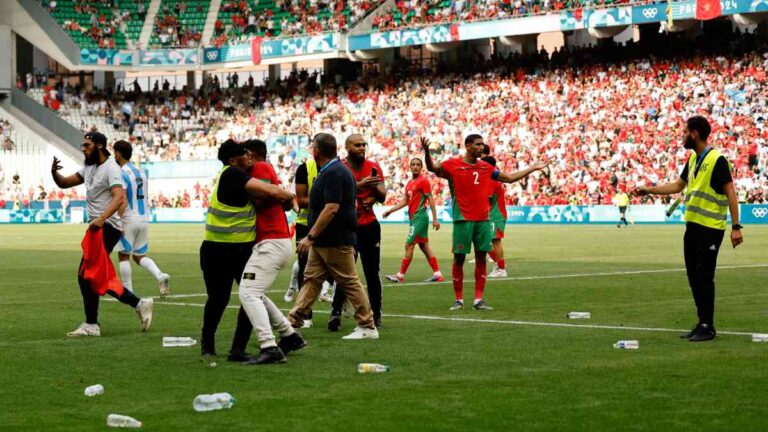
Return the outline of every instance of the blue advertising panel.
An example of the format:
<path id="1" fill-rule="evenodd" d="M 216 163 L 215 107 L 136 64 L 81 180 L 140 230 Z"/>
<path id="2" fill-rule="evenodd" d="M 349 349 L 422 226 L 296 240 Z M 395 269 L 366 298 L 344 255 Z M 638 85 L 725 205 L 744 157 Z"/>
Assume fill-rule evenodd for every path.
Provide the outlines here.
<path id="1" fill-rule="evenodd" d="M 198 49 L 194 48 L 189 49 L 176 49 L 154 50 L 146 50 L 140 51 L 140 65 L 191 65 L 197 63 Z"/>
<path id="2" fill-rule="evenodd" d="M 80 63 L 90 65 L 130 66 L 132 65 L 133 59 L 133 51 L 125 50 L 107 49 L 84 48 L 80 50 Z"/>
<path id="3" fill-rule="evenodd" d="M 277 39 L 264 39 L 261 43 L 261 59 L 291 56 L 328 53 L 338 49 L 338 34 L 327 33 L 322 35 Z M 225 45 L 219 48 L 209 47 L 204 49 L 203 60 L 204 64 L 231 62 L 251 61 L 251 42 L 232 45 Z"/>

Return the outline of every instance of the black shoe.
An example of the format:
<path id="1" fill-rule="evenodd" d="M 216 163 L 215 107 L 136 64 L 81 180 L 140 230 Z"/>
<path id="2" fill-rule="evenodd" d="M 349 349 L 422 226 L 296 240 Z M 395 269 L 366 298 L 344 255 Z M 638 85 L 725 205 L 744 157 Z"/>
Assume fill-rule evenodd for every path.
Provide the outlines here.
<path id="1" fill-rule="evenodd" d="M 679 338 L 688 339 L 695 335 L 698 330 L 700 327 L 701 323 L 697 323 L 689 332 L 681 333 Z"/>
<path id="2" fill-rule="evenodd" d="M 376 328 L 379 329 L 382 327 L 382 323 L 381 318 L 376 318 L 378 319 L 374 319 L 374 323 Z"/>
<path id="3" fill-rule="evenodd" d="M 282 364 L 287 362 L 285 355 L 280 348 L 276 347 L 270 347 L 268 348 L 261 349 L 260 354 L 256 357 L 252 357 L 248 360 L 242 363 L 246 365 L 269 364 Z"/>
<path id="4" fill-rule="evenodd" d="M 713 340 L 716 336 L 716 331 L 714 327 L 702 323 L 698 330 L 689 339 L 689 341 L 694 342 L 706 341 Z"/>
<path id="5" fill-rule="evenodd" d="M 241 350 L 237 349 L 235 350 L 231 350 L 227 358 L 227 361 L 232 362 L 244 362 L 252 358 L 252 355 Z"/>
<path id="6" fill-rule="evenodd" d="M 339 331 L 339 330 L 341 326 L 341 321 L 340 316 L 335 315 L 331 315 L 331 316 L 328 322 L 327 327 L 329 331 L 335 332 Z"/>
<path id="7" fill-rule="evenodd" d="M 287 355 L 291 352 L 297 351 L 306 346 L 306 342 L 303 338 L 298 332 L 294 332 L 294 333 L 286 337 L 282 337 L 278 344 L 278 346 L 283 353 Z"/>

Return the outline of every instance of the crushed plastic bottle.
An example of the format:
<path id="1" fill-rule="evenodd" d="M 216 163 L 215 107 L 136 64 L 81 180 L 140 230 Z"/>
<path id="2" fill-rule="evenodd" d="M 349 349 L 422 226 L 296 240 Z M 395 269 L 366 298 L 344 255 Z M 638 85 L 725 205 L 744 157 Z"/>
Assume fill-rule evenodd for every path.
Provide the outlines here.
<path id="1" fill-rule="evenodd" d="M 235 398 L 228 393 L 217 393 L 213 394 L 208 394 L 198 395 L 193 402 L 193 408 L 198 412 L 204 412 L 225 409 L 229 409 L 235 404 Z"/>
<path id="2" fill-rule="evenodd" d="M 180 347 L 193 346 L 198 342 L 196 340 L 190 337 L 163 337 L 163 347 Z"/>
<path id="3" fill-rule="evenodd" d="M 85 396 L 91 397 L 93 396 L 100 395 L 104 393 L 104 387 L 100 384 L 96 384 L 85 388 L 84 392 Z"/>
<path id="4" fill-rule="evenodd" d="M 142 426 L 142 422 L 128 416 L 116 414 L 109 414 L 107 418 L 107 426 L 111 427 L 124 428 L 139 428 Z"/>
<path id="5" fill-rule="evenodd" d="M 569 312 L 567 315 L 568 318 L 573 319 L 590 319 L 591 317 L 591 313 L 589 312 Z"/>
<path id="6" fill-rule="evenodd" d="M 380 364 L 370 363 L 360 363 L 357 368 L 357 371 L 362 374 L 373 373 L 381 373 L 389 371 L 389 366 L 384 365 Z"/>
<path id="7" fill-rule="evenodd" d="M 752 334 L 752 341 L 755 342 L 768 342 L 768 334 Z"/>
<path id="8" fill-rule="evenodd" d="M 618 349 L 639 349 L 639 341 L 635 340 L 621 340 L 616 342 L 613 346 Z"/>

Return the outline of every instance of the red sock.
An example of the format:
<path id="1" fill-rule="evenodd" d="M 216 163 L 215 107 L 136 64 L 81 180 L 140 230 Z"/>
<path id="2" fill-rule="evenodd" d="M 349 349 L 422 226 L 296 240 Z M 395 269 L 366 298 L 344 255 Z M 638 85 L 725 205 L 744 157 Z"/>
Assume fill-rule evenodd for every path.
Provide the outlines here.
<path id="1" fill-rule="evenodd" d="M 453 284 L 455 299 L 458 301 L 463 301 L 463 280 L 464 276 L 463 271 L 463 265 L 453 264 L 452 271 L 452 276 Z"/>
<path id="2" fill-rule="evenodd" d="M 489 253 L 488 251 L 488 255 L 492 260 L 493 262 L 497 262 L 497 257 L 494 251 L 490 251 Z"/>
<path id="3" fill-rule="evenodd" d="M 506 268 L 506 261 L 503 259 L 495 262 L 497 263 L 499 269 L 505 270 Z"/>
<path id="4" fill-rule="evenodd" d="M 404 276 L 411 262 L 411 260 L 406 258 L 403 258 L 401 264 L 400 270 L 399 273 Z"/>
<path id="5" fill-rule="evenodd" d="M 429 258 L 428 261 L 429 264 L 432 269 L 435 273 L 440 271 L 439 269 L 439 265 L 436 257 L 432 256 L 434 257 Z"/>
<path id="6" fill-rule="evenodd" d="M 486 277 L 487 265 L 485 261 L 477 261 L 476 264 L 474 273 L 475 279 L 475 300 L 483 299 L 483 295 L 486 281 Z"/>

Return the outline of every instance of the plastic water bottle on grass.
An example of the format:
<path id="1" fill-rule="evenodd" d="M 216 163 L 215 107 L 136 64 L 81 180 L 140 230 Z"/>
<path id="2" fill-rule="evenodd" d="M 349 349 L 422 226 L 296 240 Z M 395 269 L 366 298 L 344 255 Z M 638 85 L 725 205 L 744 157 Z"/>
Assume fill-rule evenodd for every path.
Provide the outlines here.
<path id="1" fill-rule="evenodd" d="M 379 364 L 371 363 L 360 363 L 357 369 L 359 373 L 363 374 L 372 373 L 381 373 L 389 371 L 389 366 Z"/>
<path id="2" fill-rule="evenodd" d="M 142 422 L 128 416 L 121 415 L 115 414 L 109 414 L 107 418 L 107 426 L 111 427 L 124 428 L 139 428 L 142 426 Z"/>
<path id="3" fill-rule="evenodd" d="M 192 346 L 196 344 L 196 340 L 190 337 L 163 337 L 163 347 L 181 347 Z"/>
<path id="4" fill-rule="evenodd" d="M 235 404 L 235 398 L 228 393 L 216 393 L 214 394 L 207 394 L 199 395 L 194 399 L 193 404 L 194 409 L 198 412 L 204 412 L 225 409 L 229 409 Z"/>
<path id="5" fill-rule="evenodd" d="M 617 342 L 613 345 L 613 347 L 619 349 L 639 349 L 639 341 L 635 340 L 621 340 Z"/>
<path id="6" fill-rule="evenodd" d="M 104 393 L 104 388 L 102 385 L 98 384 L 97 385 L 93 385 L 86 388 L 84 391 L 85 396 L 91 397 L 93 396 L 100 395 Z"/>

